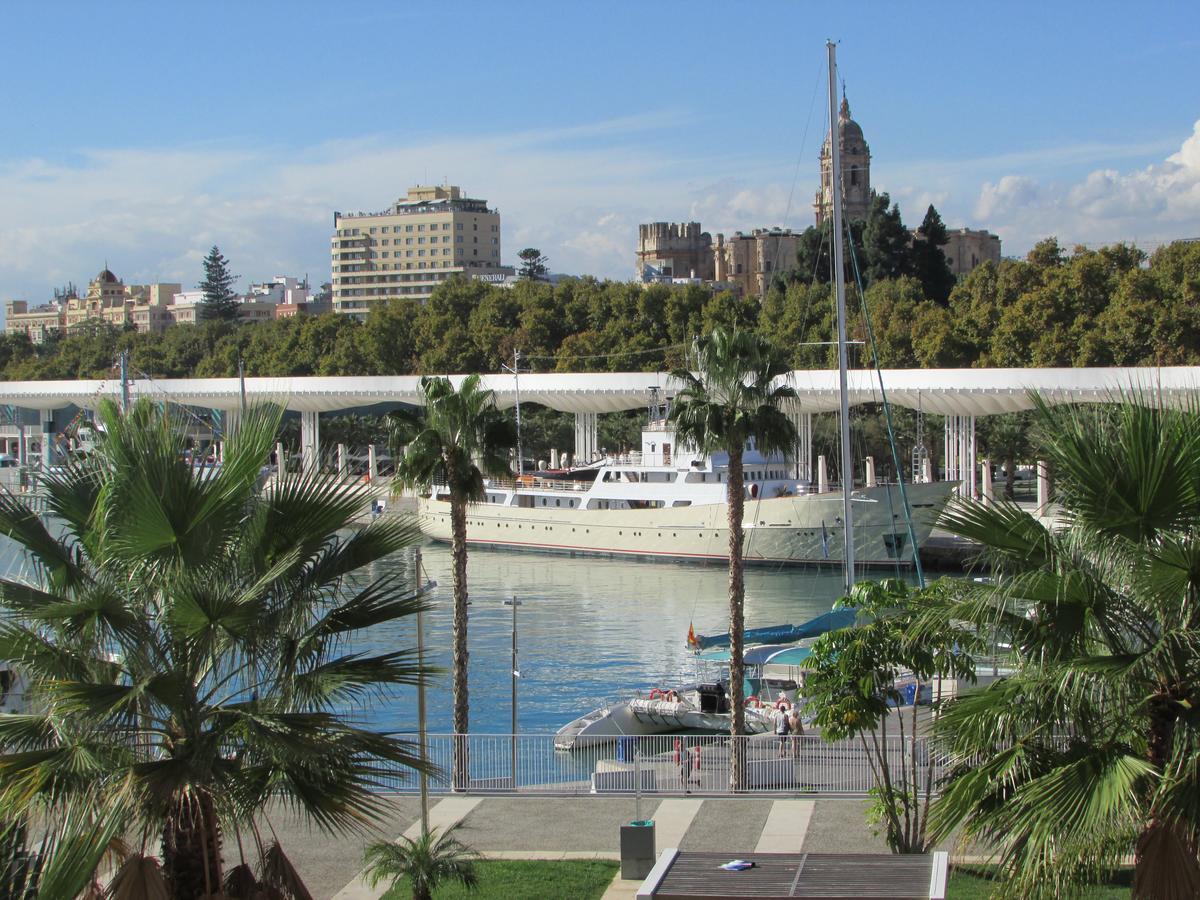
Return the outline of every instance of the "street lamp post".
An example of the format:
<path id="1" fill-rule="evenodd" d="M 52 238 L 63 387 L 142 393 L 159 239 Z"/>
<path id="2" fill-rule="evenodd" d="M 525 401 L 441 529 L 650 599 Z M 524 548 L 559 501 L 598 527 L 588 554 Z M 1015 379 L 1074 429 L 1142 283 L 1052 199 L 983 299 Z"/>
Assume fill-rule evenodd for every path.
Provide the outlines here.
<path id="1" fill-rule="evenodd" d="M 423 597 L 416 618 L 418 668 L 421 674 L 417 686 L 420 772 L 419 777 L 422 836 L 427 836 L 429 832 L 428 777 L 426 770 L 427 760 L 426 707 L 424 672 L 424 654 Z M 414 580 L 418 591 L 423 590 L 421 575 L 422 554 L 419 546 L 415 549 L 414 572 Z"/>
<path id="2" fill-rule="evenodd" d="M 520 674 L 518 663 L 517 607 L 523 604 L 515 596 L 503 602 L 512 607 L 512 640 L 511 663 L 511 734 L 510 741 L 512 784 L 513 791 L 517 788 L 518 754 L 518 681 Z"/>

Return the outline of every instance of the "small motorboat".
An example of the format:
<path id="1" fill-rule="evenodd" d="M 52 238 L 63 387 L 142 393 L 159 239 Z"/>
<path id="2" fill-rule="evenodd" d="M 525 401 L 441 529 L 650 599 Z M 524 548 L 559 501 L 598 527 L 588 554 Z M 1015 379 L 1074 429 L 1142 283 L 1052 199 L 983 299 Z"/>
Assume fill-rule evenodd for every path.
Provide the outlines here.
<path id="1" fill-rule="evenodd" d="M 730 727 L 730 712 L 727 685 L 720 681 L 687 684 L 667 689 L 654 688 L 645 695 L 631 698 L 596 709 L 566 724 L 555 735 L 555 748 L 561 750 L 574 750 L 615 741 L 620 737 L 671 734 L 728 734 Z M 745 710 L 746 734 L 769 733 L 773 724 L 774 706 L 759 704 L 756 698 L 752 697 Z"/>

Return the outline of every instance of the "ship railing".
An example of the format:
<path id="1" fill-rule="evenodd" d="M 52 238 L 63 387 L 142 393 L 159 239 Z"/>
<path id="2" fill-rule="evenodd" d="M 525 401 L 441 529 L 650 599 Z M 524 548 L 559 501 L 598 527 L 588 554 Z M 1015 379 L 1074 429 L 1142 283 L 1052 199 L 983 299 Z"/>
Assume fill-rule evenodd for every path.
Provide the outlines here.
<path id="1" fill-rule="evenodd" d="M 579 493 L 586 492 L 591 486 L 593 482 L 578 481 L 566 479 L 553 479 L 531 474 L 527 474 L 514 479 L 489 479 L 486 487 L 490 489 L 507 490 L 528 489 L 532 488 L 573 493 Z"/>
<path id="2" fill-rule="evenodd" d="M 603 738 L 591 744 L 580 738 L 574 750 L 556 750 L 553 734 L 474 734 L 460 737 L 457 745 L 468 758 L 456 770 L 470 774 L 463 784 L 450 783 L 455 767 L 455 737 L 444 733 L 426 736 L 427 757 L 437 770 L 428 779 L 431 793 L 507 794 L 556 796 L 636 794 L 676 795 L 680 794 L 866 797 L 875 787 L 871 758 L 859 741 L 828 741 L 810 732 L 780 738 L 771 733 L 738 737 L 744 762 L 742 785 L 737 791 L 730 788 L 731 753 L 735 739 L 727 735 L 631 735 Z M 929 775 L 939 785 L 951 762 L 924 737 L 889 740 L 887 751 L 892 772 L 915 771 L 921 785 Z M 414 793 L 420 789 L 416 771 L 391 763 L 382 765 L 376 787 L 387 792 Z"/>

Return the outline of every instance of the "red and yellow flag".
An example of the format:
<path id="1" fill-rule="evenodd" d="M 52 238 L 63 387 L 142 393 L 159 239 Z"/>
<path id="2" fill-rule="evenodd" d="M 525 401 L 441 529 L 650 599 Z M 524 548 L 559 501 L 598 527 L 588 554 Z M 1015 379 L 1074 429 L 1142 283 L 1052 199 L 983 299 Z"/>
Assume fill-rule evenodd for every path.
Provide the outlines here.
<path id="1" fill-rule="evenodd" d="M 689 629 L 687 637 L 687 647 L 694 649 L 699 649 L 699 644 L 694 629 L 694 625 L 689 622 Z"/>

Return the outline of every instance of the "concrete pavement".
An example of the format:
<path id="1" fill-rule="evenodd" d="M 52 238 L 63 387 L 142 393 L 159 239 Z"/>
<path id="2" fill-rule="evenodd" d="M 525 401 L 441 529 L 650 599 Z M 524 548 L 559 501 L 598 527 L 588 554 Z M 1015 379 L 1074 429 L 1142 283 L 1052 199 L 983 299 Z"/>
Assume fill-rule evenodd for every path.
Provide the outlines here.
<path id="1" fill-rule="evenodd" d="M 750 852 L 889 852 L 882 838 L 864 823 L 868 803 L 862 800 L 745 797 L 725 798 L 668 797 L 642 800 L 640 815 L 655 821 L 657 851 L 670 847 L 694 850 L 721 850 L 735 855 Z M 619 859 L 619 826 L 638 817 L 637 803 L 630 797 L 473 797 L 447 796 L 431 800 L 431 825 L 443 828 L 459 822 L 458 838 L 490 859 Z M 343 900 L 376 900 L 384 889 L 371 890 L 360 878 L 363 847 L 380 837 L 415 836 L 419 831 L 419 803 L 415 797 L 403 795 L 385 798 L 389 807 L 382 827 L 376 834 L 336 838 L 303 829 L 278 812 L 272 821 L 287 852 L 316 898 Z M 616 878 L 605 897 L 611 900 L 634 897 L 639 882 Z"/>

